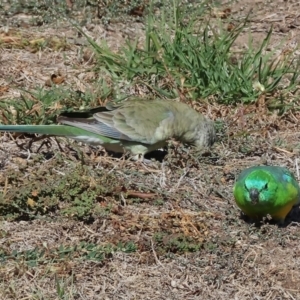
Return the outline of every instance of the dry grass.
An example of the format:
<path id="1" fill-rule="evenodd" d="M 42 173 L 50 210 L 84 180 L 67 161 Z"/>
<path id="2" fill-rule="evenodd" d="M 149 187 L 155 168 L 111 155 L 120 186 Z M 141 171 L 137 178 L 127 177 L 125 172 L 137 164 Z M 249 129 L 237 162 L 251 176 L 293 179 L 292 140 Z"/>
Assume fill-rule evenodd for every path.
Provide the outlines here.
<path id="1" fill-rule="evenodd" d="M 294 110 L 282 115 L 267 110 L 268 97 L 261 97 L 256 105 L 233 107 L 216 105 L 194 106 L 211 118 L 223 120 L 227 129 L 219 133 L 219 140 L 210 151 L 197 158 L 183 147 L 170 146 L 168 154 L 163 161 L 146 166 L 108 156 L 103 151 L 80 144 L 78 149 L 83 152 L 84 163 L 91 171 L 88 175 L 93 185 L 107 184 L 108 191 L 95 200 L 91 219 L 83 221 L 61 213 L 66 203 L 62 200 L 58 206 L 44 216 L 39 215 L 25 220 L 2 220 L 0 232 L 0 292 L 2 299 L 300 299 L 299 219 L 300 215 L 299 208 L 295 208 L 282 227 L 266 222 L 256 227 L 242 217 L 233 200 L 232 188 L 236 175 L 243 169 L 252 165 L 265 164 L 286 166 L 299 177 L 299 164 L 298 160 L 300 148 L 299 113 Z M 62 84 L 83 91 L 97 91 L 94 78 L 98 76 L 91 69 L 93 57 L 83 55 L 86 51 L 84 43 L 75 37 L 74 30 L 65 24 L 56 29 L 50 26 L 14 28 L 0 28 L 0 38 L 6 36 L 22 38 L 24 44 L 9 42 L 1 44 L 0 99 L 14 98 L 20 94 L 19 88 L 29 89 L 46 83 L 53 73 L 64 77 Z M 74 143 L 60 142 L 61 150 L 53 138 L 49 147 L 43 146 L 37 154 L 40 142 L 34 143 L 31 152 L 18 147 L 11 137 L 5 134 L 0 137 L 0 182 L 3 192 L 20 188 L 6 183 L 7 174 L 12 171 L 24 180 L 24 186 L 30 188 L 30 180 L 40 169 L 53 170 L 59 180 L 82 163 Z M 253 6 L 252 1 L 240 1 L 232 8 L 233 14 L 242 14 L 240 7 L 254 8 L 254 19 L 250 26 L 253 32 L 265 33 L 271 19 L 276 28 L 282 23 L 275 17 L 286 2 L 273 1 L 271 6 L 263 2 Z M 99 24 L 87 28 L 90 35 L 105 38 L 112 47 L 119 47 L 124 40 L 123 31 L 138 36 L 142 23 L 134 23 L 127 25 L 115 23 L 108 29 Z M 291 2 L 289 7 L 294 11 L 286 10 L 288 32 L 275 31 L 275 42 L 284 35 L 299 39 L 299 28 L 290 26 L 290 16 L 300 8 Z M 111 175 L 111 186 L 101 177 L 92 178 L 93 172 L 103 171 Z M 47 39 L 47 46 L 40 51 L 32 41 Z M 246 40 L 241 40 L 238 46 L 243 47 Z M 134 249 L 129 248 L 130 243 L 135 245 Z M 107 250 L 112 245 L 117 248 Z"/>

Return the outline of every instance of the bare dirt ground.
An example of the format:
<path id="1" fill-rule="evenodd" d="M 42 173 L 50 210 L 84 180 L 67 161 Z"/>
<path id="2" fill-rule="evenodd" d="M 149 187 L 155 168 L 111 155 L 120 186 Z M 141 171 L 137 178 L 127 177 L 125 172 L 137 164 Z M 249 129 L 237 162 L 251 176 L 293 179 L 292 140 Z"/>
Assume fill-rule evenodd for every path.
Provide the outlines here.
<path id="1" fill-rule="evenodd" d="M 88 178 L 90 185 L 100 185 L 105 188 L 103 194 L 97 196 L 97 207 L 89 221 L 79 221 L 66 214 L 59 216 L 50 211 L 46 216 L 28 220 L 2 220 L 0 231 L 0 289 L 1 299 L 300 299 L 300 213 L 298 208 L 294 209 L 283 226 L 267 222 L 257 227 L 243 219 L 233 200 L 232 189 L 236 175 L 243 169 L 252 165 L 265 164 L 286 166 L 299 177 L 298 159 L 300 150 L 299 113 L 294 110 L 279 116 L 276 111 L 267 111 L 266 102 L 270 99 L 260 99 L 256 105 L 232 107 L 213 104 L 195 107 L 211 118 L 224 120 L 227 129 L 219 133 L 219 139 L 209 153 L 197 159 L 182 147 L 178 150 L 172 146 L 164 160 L 148 168 L 129 161 L 124 161 L 106 156 L 102 150 L 98 156 L 96 149 L 83 145 L 78 147 L 85 153 L 84 162 L 90 169 L 81 178 Z M 0 46 L 0 100 L 19 96 L 21 87 L 27 89 L 45 85 L 52 74 L 62 74 L 65 85 L 84 92 L 98 89 L 94 82 L 98 75 L 91 70 L 92 57 L 79 49 L 85 50 L 84 40 L 77 36 L 75 30 L 66 23 L 30 26 L 30 14 L 19 13 L 1 17 L 0 36 L 3 42 Z M 76 171 L 81 162 L 73 148 L 73 143 L 62 143 L 62 153 L 53 139 L 49 148 L 42 147 L 42 157 L 37 151 L 40 142 L 35 143 L 29 156 L 28 151 L 19 148 L 9 135 L 2 134 L 0 148 L 1 170 L 0 178 L 2 193 L 8 195 L 15 189 L 33 189 L 29 183 L 35 180 L 39 171 L 45 169 L 56 175 L 56 180 Z M 287 39 L 286 45 L 297 46 L 300 38 L 300 4 L 296 1 L 241 1 L 233 3 L 222 3 L 215 11 L 220 12 L 230 7 L 232 18 L 239 19 L 250 11 L 249 28 L 256 41 L 260 41 L 266 34 L 270 26 L 274 26 L 273 45 L 278 44 L 283 38 Z M 143 23 L 133 21 L 127 24 L 112 23 L 107 28 L 100 23 L 86 26 L 87 33 L 99 40 L 104 38 L 112 48 L 116 49 L 129 37 L 142 36 Z M 123 242 L 127 251 L 108 251 L 99 259 L 90 259 L 83 243 L 97 245 L 116 245 Z M 20 176 L 12 182 L 18 183 L 18 188 L 6 183 L 12 169 Z M 34 47 L 38 39 L 47 39 L 49 47 L 41 51 Z M 238 39 L 237 48 L 247 47 L 248 36 L 246 32 Z M 137 246 L 132 253 L 127 245 L 131 242 Z M 25 39 L 30 42 L 24 47 L 17 47 Z M 64 204 L 58 204 L 62 210 Z"/>

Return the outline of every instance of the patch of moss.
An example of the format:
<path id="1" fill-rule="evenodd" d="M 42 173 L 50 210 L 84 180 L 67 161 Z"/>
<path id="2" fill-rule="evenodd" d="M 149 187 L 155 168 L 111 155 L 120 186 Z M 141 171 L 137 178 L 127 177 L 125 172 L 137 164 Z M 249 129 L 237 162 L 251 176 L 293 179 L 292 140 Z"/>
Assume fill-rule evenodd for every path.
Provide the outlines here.
<path id="1" fill-rule="evenodd" d="M 99 197 L 102 197 L 109 193 L 119 182 L 113 175 L 109 175 L 103 170 L 94 170 L 87 166 L 79 164 L 69 166 L 62 172 L 58 172 L 55 166 L 55 160 L 50 166 L 35 167 L 29 174 L 25 176 L 18 170 L 13 169 L 6 171 L 0 179 L 0 186 L 2 190 L 0 193 L 0 217 L 3 219 L 15 220 L 16 219 L 28 219 L 35 218 L 40 215 L 49 214 L 58 214 L 81 220 L 88 221 L 96 215 L 102 212 L 97 208 Z"/>

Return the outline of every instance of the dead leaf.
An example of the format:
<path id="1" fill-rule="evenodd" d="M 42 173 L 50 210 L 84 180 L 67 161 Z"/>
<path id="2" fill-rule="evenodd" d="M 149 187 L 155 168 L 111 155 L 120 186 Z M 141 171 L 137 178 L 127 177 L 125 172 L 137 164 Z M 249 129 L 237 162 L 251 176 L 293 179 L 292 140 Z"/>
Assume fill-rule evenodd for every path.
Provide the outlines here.
<path id="1" fill-rule="evenodd" d="M 7 86 L 0 86 L 0 94 L 3 94 L 9 90 L 9 87 Z"/>
<path id="2" fill-rule="evenodd" d="M 48 86 L 50 87 L 54 84 L 52 83 L 56 84 L 60 84 L 64 82 L 65 81 L 65 77 L 64 76 L 60 76 L 55 74 L 52 74 L 50 79 L 46 80 L 45 85 L 46 86 Z"/>
<path id="3" fill-rule="evenodd" d="M 33 197 L 37 197 L 38 195 L 38 191 L 37 190 L 33 190 L 35 191 L 31 191 L 33 192 L 31 193 Z"/>
<path id="4" fill-rule="evenodd" d="M 27 205 L 31 207 L 32 209 L 36 204 L 36 203 L 33 199 L 29 198 L 28 197 L 27 204 Z"/>
<path id="5" fill-rule="evenodd" d="M 222 11 L 220 11 L 214 10 L 212 13 L 212 17 L 224 19 L 228 18 L 231 14 L 231 10 L 230 8 L 226 8 Z"/>
<path id="6" fill-rule="evenodd" d="M 21 40 L 21 38 L 20 37 L 12 36 L 5 36 L 1 35 L 0 37 L 0 41 L 1 43 L 14 44 L 19 44 Z"/>
<path id="7" fill-rule="evenodd" d="M 66 0 L 66 3 L 69 9 L 72 9 L 73 5 L 73 1 L 70 0 Z"/>
<path id="8" fill-rule="evenodd" d="M 59 76 L 55 74 L 52 74 L 51 77 L 52 82 L 54 82 L 56 84 L 60 84 L 64 82 L 65 80 L 64 76 Z"/>
<path id="9" fill-rule="evenodd" d="M 234 23 L 230 22 L 227 27 L 227 31 L 231 32 L 235 27 Z"/>
<path id="10" fill-rule="evenodd" d="M 139 16 L 139 17 L 143 16 L 145 7 L 146 6 L 142 5 L 140 6 L 134 7 L 134 8 L 130 10 L 129 15 L 135 16 Z"/>
<path id="11" fill-rule="evenodd" d="M 45 43 L 45 39 L 43 38 L 39 38 L 37 39 L 36 39 L 29 41 L 29 43 L 31 46 L 35 46 L 40 45 L 44 43 Z"/>

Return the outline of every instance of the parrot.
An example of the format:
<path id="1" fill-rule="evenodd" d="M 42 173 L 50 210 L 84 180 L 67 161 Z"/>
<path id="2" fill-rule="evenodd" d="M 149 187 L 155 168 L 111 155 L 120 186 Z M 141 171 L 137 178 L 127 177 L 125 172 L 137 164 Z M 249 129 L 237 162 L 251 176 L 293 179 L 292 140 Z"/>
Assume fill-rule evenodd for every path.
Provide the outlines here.
<path id="1" fill-rule="evenodd" d="M 257 220 L 269 214 L 274 220 L 283 223 L 288 213 L 291 211 L 292 207 L 300 203 L 300 188 L 298 183 L 293 174 L 288 169 L 278 166 L 253 166 L 242 171 L 238 177 L 234 186 L 233 191 L 234 197 L 237 205 L 243 212 L 246 215 L 253 219 Z"/>
<path id="2" fill-rule="evenodd" d="M 206 118 L 185 103 L 159 99 L 149 100 L 135 98 L 131 98 L 121 102 L 122 103 L 109 102 L 104 106 L 93 109 L 87 112 L 82 112 L 64 113 L 58 116 L 57 120 L 60 125 L 0 125 L 0 132 L 12 132 L 27 133 L 66 137 L 79 141 L 94 145 L 100 145 L 110 151 L 122 153 L 130 153 L 135 160 L 139 159 L 143 160 L 145 154 L 154 150 L 164 147 L 169 139 L 173 138 L 181 142 L 193 145 L 199 150 L 205 147 L 211 146 L 215 142 L 216 136 L 214 124 L 212 120 Z"/>

